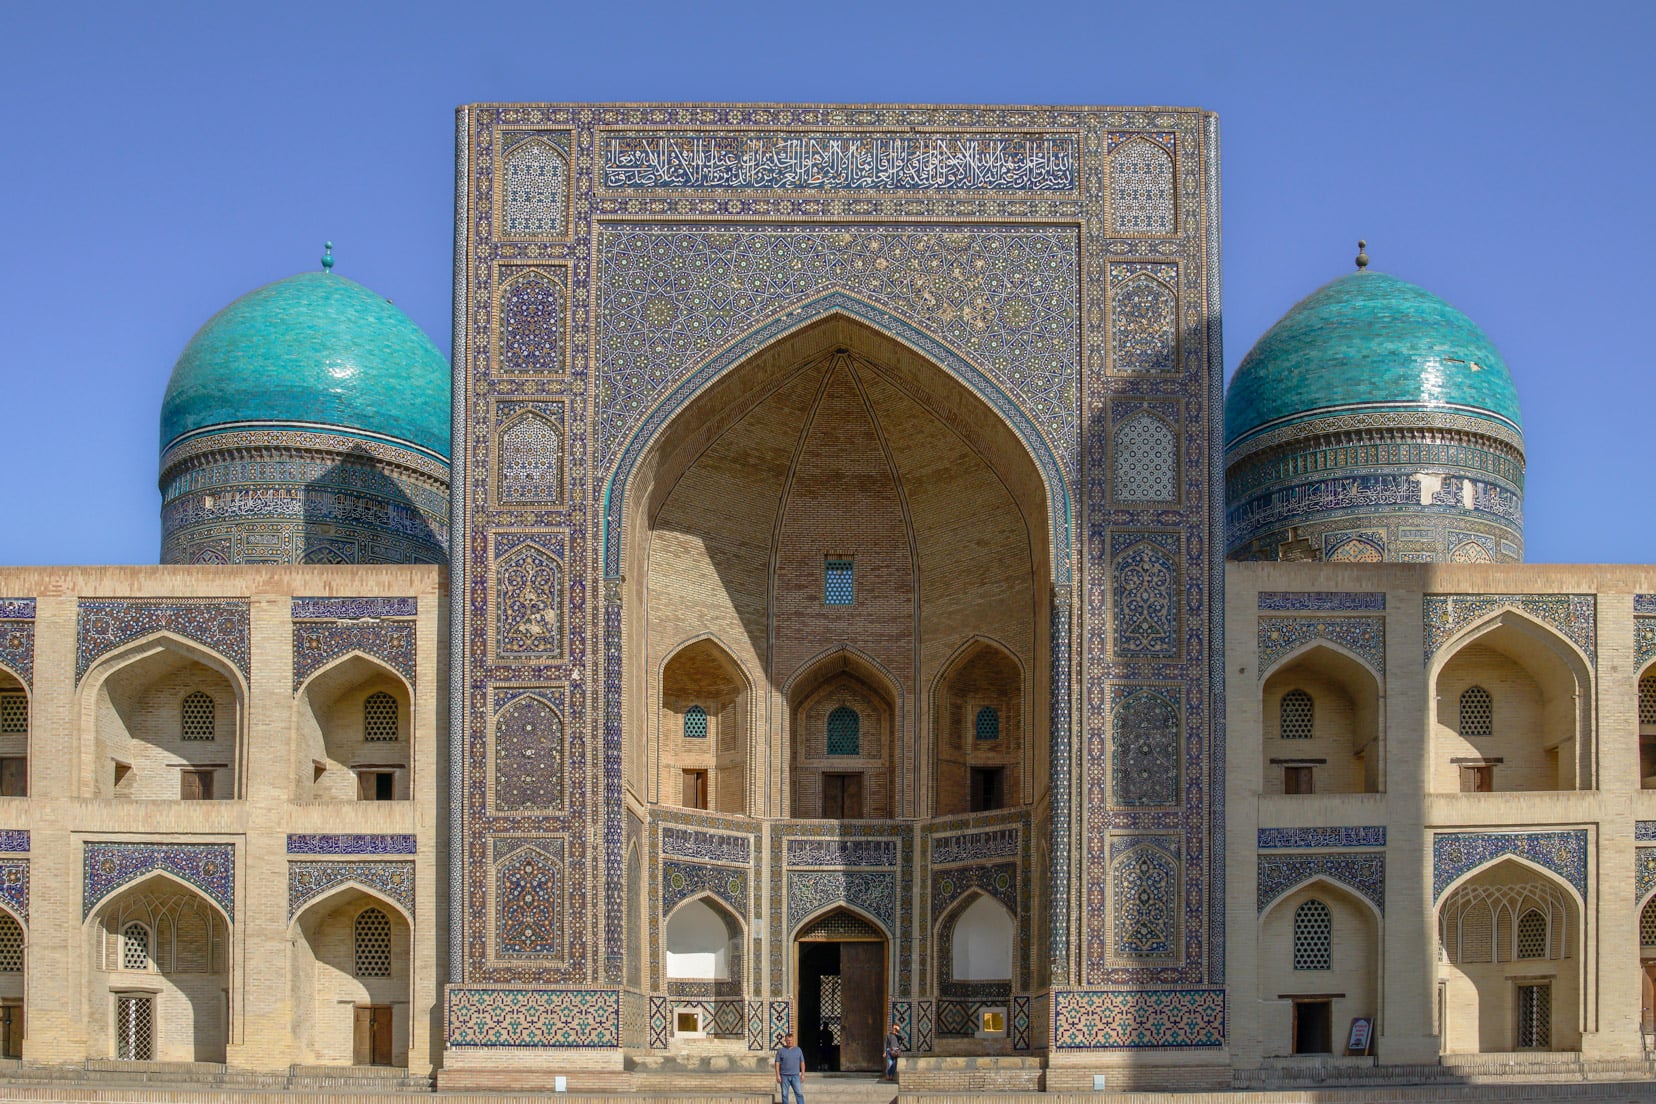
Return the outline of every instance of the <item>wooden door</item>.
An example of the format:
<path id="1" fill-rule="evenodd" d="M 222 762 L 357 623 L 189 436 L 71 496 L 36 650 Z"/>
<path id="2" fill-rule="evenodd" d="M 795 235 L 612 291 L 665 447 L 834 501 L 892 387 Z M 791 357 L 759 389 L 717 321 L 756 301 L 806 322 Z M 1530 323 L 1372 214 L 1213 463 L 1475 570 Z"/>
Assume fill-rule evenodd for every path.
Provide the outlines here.
<path id="1" fill-rule="evenodd" d="M 840 1069 L 849 1071 L 883 1069 L 882 1048 L 885 1026 L 885 946 L 884 942 L 841 942 L 840 947 L 841 1006 Z"/>
<path id="2" fill-rule="evenodd" d="M 354 1010 L 353 1037 L 353 1064 L 361 1065 L 388 1066 L 392 1064 L 392 1010 L 390 1006 L 378 1005 L 357 1005 Z"/>

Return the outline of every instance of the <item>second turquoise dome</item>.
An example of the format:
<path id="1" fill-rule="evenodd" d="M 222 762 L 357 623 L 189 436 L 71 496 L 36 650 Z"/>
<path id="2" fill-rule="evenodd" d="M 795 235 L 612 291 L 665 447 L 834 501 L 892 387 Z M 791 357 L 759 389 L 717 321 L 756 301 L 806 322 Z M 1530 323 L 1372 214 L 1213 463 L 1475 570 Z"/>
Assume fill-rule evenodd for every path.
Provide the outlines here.
<path id="1" fill-rule="evenodd" d="M 1359 272 L 1331 281 L 1294 306 L 1255 345 L 1241 363 L 1228 389 L 1225 414 L 1227 446 L 1233 449 L 1255 431 L 1308 418 L 1368 409 L 1438 410 L 1491 418 L 1522 432 L 1518 398 L 1504 360 L 1484 333 L 1459 310 L 1412 283 L 1381 273 Z"/>
<path id="2" fill-rule="evenodd" d="M 162 405 L 160 443 L 163 450 L 187 433 L 216 426 L 276 425 L 356 431 L 409 444 L 447 460 L 450 449 L 450 365 L 430 339 L 390 302 L 360 284 L 330 273 L 311 271 L 258 288 L 225 307 L 194 335 L 174 367 Z"/>

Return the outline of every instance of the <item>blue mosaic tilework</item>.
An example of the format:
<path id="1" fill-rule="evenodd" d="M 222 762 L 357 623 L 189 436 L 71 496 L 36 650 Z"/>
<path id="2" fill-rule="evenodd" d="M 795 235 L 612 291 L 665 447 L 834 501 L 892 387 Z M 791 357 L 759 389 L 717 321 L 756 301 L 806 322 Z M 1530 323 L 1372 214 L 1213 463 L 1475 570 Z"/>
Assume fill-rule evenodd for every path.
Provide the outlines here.
<path id="1" fill-rule="evenodd" d="M 7 619 L 0 621 L 0 665 L 10 670 L 25 687 L 31 687 L 34 655 L 35 627 L 33 620 Z M 32 600 L 27 604 L 32 612 L 33 604 Z"/>
<path id="2" fill-rule="evenodd" d="M 648 1029 L 649 1045 L 651 1049 L 664 1050 L 668 1048 L 671 1031 L 671 1021 L 669 1013 L 667 996 L 653 995 L 649 999 L 649 1010 Z"/>
<path id="3" fill-rule="evenodd" d="M 1176 658 L 1178 653 L 1180 575 L 1178 563 L 1179 535 L 1172 533 L 1111 532 L 1112 581 L 1115 604 L 1113 655 L 1118 658 Z"/>
<path id="4" fill-rule="evenodd" d="M 561 960 L 567 956 L 565 901 L 569 891 L 564 842 L 560 839 L 505 840 L 495 839 L 493 948 L 496 959 Z"/>
<path id="5" fill-rule="evenodd" d="M 922 132 L 892 136 L 829 131 L 779 134 L 697 132 L 691 133 L 608 133 L 600 142 L 600 184 L 607 189 L 664 191 L 687 190 L 768 190 L 910 192 L 1071 192 L 1077 188 L 1079 152 L 1075 138 L 1067 135 L 987 134 L 972 132 Z"/>
<path id="6" fill-rule="evenodd" d="M 985 866 L 955 867 L 932 871 L 931 900 L 931 915 L 935 918 L 940 917 L 956 901 L 973 889 L 979 889 L 1001 902 L 1015 917 L 1019 915 L 1018 898 L 1018 868 L 1016 863 L 1004 863 Z"/>
<path id="7" fill-rule="evenodd" d="M 1256 909 L 1262 915 L 1270 904 L 1286 893 L 1313 878 L 1322 877 L 1350 888 L 1369 900 L 1383 913 L 1385 898 L 1385 857 L 1381 854 L 1364 854 L 1319 853 L 1308 855 L 1259 856 Z"/>
<path id="8" fill-rule="evenodd" d="M 76 678 L 77 683 L 97 658 L 122 645 L 157 632 L 166 632 L 194 641 L 223 657 L 248 678 L 250 670 L 249 602 L 241 600 L 203 599 L 199 600 L 83 600 L 78 603 L 77 654 Z"/>
<path id="9" fill-rule="evenodd" d="M 888 1030 L 891 1024 L 897 1024 L 903 1044 L 902 1050 L 907 1053 L 914 1053 L 913 1011 L 912 1002 L 903 1000 L 890 1000 L 889 1005 L 889 1018 L 885 1026 Z"/>
<path id="10" fill-rule="evenodd" d="M 1032 1037 L 1032 1024 L 1031 1001 L 1029 997 L 1016 995 L 1012 997 L 1010 1013 L 1010 1031 L 1012 1046 L 1015 1051 L 1026 1051 L 1031 1049 Z"/>
<path id="11" fill-rule="evenodd" d="M 1633 600 L 1635 615 L 1647 615 L 1656 616 L 1656 594 L 1635 594 Z"/>
<path id="12" fill-rule="evenodd" d="M 1450 885 L 1463 874 L 1508 855 L 1524 858 L 1556 874 L 1574 887 L 1584 901 L 1587 893 L 1587 831 L 1582 829 L 1518 833 L 1488 832 L 1438 832 L 1433 835 L 1433 900 L 1439 900 Z"/>
<path id="13" fill-rule="evenodd" d="M 792 1027 L 791 1002 L 787 1000 L 771 1000 L 769 1004 L 769 1020 L 770 1036 L 769 1045 L 764 1049 L 775 1049 L 780 1047 L 782 1038 Z"/>
<path id="14" fill-rule="evenodd" d="M 414 883 L 415 867 L 412 861 L 290 861 L 288 865 L 288 916 L 290 921 L 311 902 L 344 884 L 355 883 L 400 905 L 408 917 L 415 915 Z"/>
<path id="15" fill-rule="evenodd" d="M 1053 1047 L 1065 1050 L 1157 1049 L 1168 1048 L 1211 1048 L 1224 1046 L 1225 992 L 1221 989 L 1153 990 L 1130 992 L 1059 990 L 1053 991 Z"/>
<path id="16" fill-rule="evenodd" d="M 0 853 L 29 853 L 31 840 L 29 830 L 0 830 Z"/>
<path id="17" fill-rule="evenodd" d="M 898 862 L 898 842 L 893 839 L 789 839 L 786 844 L 786 862 L 789 867 L 863 867 L 888 868 L 895 867 Z"/>
<path id="18" fill-rule="evenodd" d="M 408 618 L 417 616 L 417 598 L 411 597 L 294 597 L 291 602 L 291 617 L 295 620 L 318 619 Z"/>
<path id="19" fill-rule="evenodd" d="M 728 905 L 739 918 L 748 915 L 748 872 L 744 869 L 711 866 L 682 862 L 664 862 L 661 873 L 661 915 L 665 916 L 682 901 L 705 892 L 710 892 Z"/>
<path id="20" fill-rule="evenodd" d="M 307 621 L 294 623 L 292 628 L 293 646 L 293 684 L 295 691 L 313 674 L 338 658 L 353 652 L 360 652 L 380 660 L 403 677 L 412 688 L 416 680 L 416 623 L 408 621 Z"/>
<path id="21" fill-rule="evenodd" d="M 500 318 L 498 358 L 502 371 L 541 374 L 560 374 L 565 370 L 567 334 L 567 284 L 560 272 L 535 268 L 502 275 L 499 309 Z"/>
<path id="22" fill-rule="evenodd" d="M 538 990 L 450 986 L 446 992 L 445 1025 L 449 1047 L 566 1048 L 614 1048 L 622 1045 L 620 990 Z"/>
<path id="23" fill-rule="evenodd" d="M 1382 592 L 1281 592 L 1265 591 L 1258 594 L 1258 606 L 1260 610 L 1301 612 L 1347 612 L 1384 611 L 1386 607 L 1386 595 Z"/>
<path id="24" fill-rule="evenodd" d="M 929 1000 L 916 1000 L 915 1005 L 913 1050 L 920 1053 L 930 1053 L 934 1048 L 935 1017 L 934 1002 Z"/>
<path id="25" fill-rule="evenodd" d="M 235 850 L 232 844 L 193 844 L 101 843 L 87 842 L 83 852 L 83 920 L 100 903 L 115 891 L 154 872 L 164 872 L 199 890 L 219 905 L 232 923 L 235 919 Z"/>
<path id="26" fill-rule="evenodd" d="M 1641 671 L 1652 659 L 1656 659 L 1656 617 L 1636 617 L 1634 621 L 1635 641 L 1635 669 Z"/>
<path id="27" fill-rule="evenodd" d="M 1379 676 L 1385 673 L 1385 638 L 1383 618 L 1357 617 L 1318 618 L 1284 617 L 1260 617 L 1258 627 L 1258 676 L 1261 680 L 1278 660 L 1314 640 L 1327 640 L 1362 658 Z"/>
<path id="28" fill-rule="evenodd" d="M 1386 843 L 1386 826 L 1331 826 L 1299 828 L 1260 828 L 1257 834 L 1257 849 L 1385 847 Z"/>
<path id="29" fill-rule="evenodd" d="M 564 656 L 564 593 L 567 579 L 561 554 L 564 542 L 560 534 L 541 534 L 508 547 L 502 542 L 497 543 L 491 609 L 496 628 L 495 651 L 497 659 L 510 660 L 548 661 Z"/>
<path id="30" fill-rule="evenodd" d="M 662 826 L 660 849 L 662 855 L 696 860 L 747 864 L 752 859 L 752 837 L 720 832 L 712 832 L 670 825 Z"/>
<path id="31" fill-rule="evenodd" d="M 1504 609 L 1515 609 L 1553 628 L 1582 650 L 1590 664 L 1596 666 L 1596 622 L 1594 595 L 1471 594 L 1467 595 L 1426 595 L 1424 599 L 1425 660 L 1428 664 L 1449 639 L 1469 625 Z"/>
<path id="32" fill-rule="evenodd" d="M 1635 840 L 1642 842 L 1656 842 L 1656 821 L 1635 821 Z"/>
<path id="33" fill-rule="evenodd" d="M 745 1025 L 747 1048 L 751 1051 L 762 1051 L 767 1049 L 765 1035 L 765 1008 L 763 1000 L 747 1000 L 745 1004 Z"/>
<path id="34" fill-rule="evenodd" d="M 1656 847 L 1646 848 L 1641 847 L 1635 849 L 1635 872 L 1636 886 L 1635 901 L 1641 908 L 1649 895 L 1656 890 Z"/>
<path id="35" fill-rule="evenodd" d="M 1178 267 L 1176 263 L 1114 262 L 1109 267 L 1110 301 L 1111 371 L 1117 373 L 1175 373 L 1178 366 Z"/>
<path id="36" fill-rule="evenodd" d="M 890 937 L 897 932 L 896 874 L 887 872 L 829 871 L 801 871 L 787 873 L 787 929 L 790 934 L 809 916 L 832 904 L 847 904 L 875 919 Z"/>
<path id="37" fill-rule="evenodd" d="M 0 860 L 0 900 L 26 926 L 29 922 L 29 911 L 30 869 L 28 860 Z"/>
<path id="38" fill-rule="evenodd" d="M 992 859 L 1017 857 L 1020 847 L 1020 830 L 1016 827 L 934 836 L 931 841 L 931 861 L 934 866 L 966 862 L 979 862 Z"/>
<path id="39" fill-rule="evenodd" d="M 32 598 L 22 598 L 20 599 L 0 599 L 0 620 L 31 620 L 35 619 L 36 601 Z"/>
<path id="40" fill-rule="evenodd" d="M 290 833 L 287 837 L 287 854 L 326 855 L 356 855 L 379 854 L 414 855 L 417 850 L 417 837 L 412 834 L 318 834 Z"/>
<path id="41" fill-rule="evenodd" d="M 1117 700 L 1114 708 L 1111 771 L 1113 804 L 1122 807 L 1166 807 L 1178 804 L 1180 789 L 1179 755 L 1181 743 L 1177 711 L 1163 688 L 1116 686 L 1111 689 Z"/>
<path id="42" fill-rule="evenodd" d="M 1169 958 L 1178 954 L 1179 865 L 1176 859 L 1160 846 L 1147 843 L 1129 847 L 1113 860 L 1111 868 L 1113 956 L 1124 959 Z"/>

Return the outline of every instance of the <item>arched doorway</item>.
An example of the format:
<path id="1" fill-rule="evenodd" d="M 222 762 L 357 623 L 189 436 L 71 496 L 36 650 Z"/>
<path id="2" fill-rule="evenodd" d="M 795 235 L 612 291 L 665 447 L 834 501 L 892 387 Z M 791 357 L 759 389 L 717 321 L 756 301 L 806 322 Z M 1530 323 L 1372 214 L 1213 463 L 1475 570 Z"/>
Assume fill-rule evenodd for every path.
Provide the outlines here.
<path id="1" fill-rule="evenodd" d="M 795 937 L 796 959 L 795 969 L 798 1044 L 805 1050 L 811 1068 L 864 1071 L 880 1069 L 886 1002 L 887 937 L 873 921 L 847 908 L 835 908 L 806 922 Z"/>
<path id="2" fill-rule="evenodd" d="M 412 932 L 406 916 L 395 905 L 356 886 L 350 885 L 310 903 L 293 921 L 290 954 L 294 1043 L 305 1061 L 319 1065 L 407 1067 L 411 1028 L 409 1013 Z"/>

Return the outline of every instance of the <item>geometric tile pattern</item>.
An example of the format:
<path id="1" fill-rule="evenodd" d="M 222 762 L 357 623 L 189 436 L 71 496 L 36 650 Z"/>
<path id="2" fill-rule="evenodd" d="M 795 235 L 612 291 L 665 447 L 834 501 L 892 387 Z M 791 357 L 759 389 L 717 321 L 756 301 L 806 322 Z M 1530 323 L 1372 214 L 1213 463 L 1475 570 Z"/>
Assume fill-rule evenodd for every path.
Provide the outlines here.
<path id="1" fill-rule="evenodd" d="M 83 847 L 83 919 L 105 898 L 118 889 L 153 872 L 164 872 L 201 891 L 220 906 L 233 924 L 235 917 L 235 850 L 232 844 L 165 844 L 88 842 Z"/>
<path id="2" fill-rule="evenodd" d="M 417 837 L 411 834 L 313 834 L 291 833 L 287 836 L 287 854 L 348 855 L 381 854 L 410 855 L 415 854 Z"/>
<path id="3" fill-rule="evenodd" d="M 0 860 L 0 901 L 26 926 L 29 921 L 29 862 L 25 860 Z"/>
<path id="4" fill-rule="evenodd" d="M 1258 606 L 1260 610 L 1300 612 L 1383 612 L 1386 608 L 1386 596 L 1384 592 L 1279 592 L 1263 591 L 1258 594 Z"/>
<path id="5" fill-rule="evenodd" d="M 1122 992 L 1058 990 L 1053 991 L 1053 1046 L 1057 1049 L 1099 1050 L 1161 1048 L 1212 1048 L 1224 1045 L 1225 1023 L 1225 992 L 1221 989 L 1155 990 Z"/>
<path id="6" fill-rule="evenodd" d="M 519 141 L 503 158 L 502 230 L 507 237 L 555 237 L 563 235 L 567 228 L 569 187 L 568 136 L 557 132 L 530 134 L 518 132 L 512 136 Z"/>
<path id="7" fill-rule="evenodd" d="M 915 1001 L 915 1025 L 914 1050 L 923 1053 L 929 1053 L 933 1050 L 934 1027 L 934 1002 L 927 1000 Z"/>
<path id="8" fill-rule="evenodd" d="M 1635 872 L 1636 882 L 1635 903 L 1642 906 L 1646 897 L 1656 890 L 1656 847 L 1635 848 Z"/>
<path id="9" fill-rule="evenodd" d="M 1117 703 L 1114 710 L 1112 768 L 1114 805 L 1122 806 L 1171 806 L 1178 803 L 1180 734 L 1176 710 L 1161 689 L 1116 687 Z"/>
<path id="10" fill-rule="evenodd" d="M 1170 502 L 1177 500 L 1177 445 L 1173 430 L 1166 421 L 1147 411 L 1141 411 L 1122 422 L 1115 430 L 1115 446 L 1113 496 L 1117 502 Z"/>
<path id="11" fill-rule="evenodd" d="M 400 905 L 407 916 L 412 917 L 415 912 L 414 886 L 415 870 L 413 861 L 290 861 L 288 865 L 288 914 L 290 921 L 310 902 L 346 883 L 357 884 Z"/>
<path id="12" fill-rule="evenodd" d="M 1335 826 L 1330 827 L 1282 828 L 1262 828 L 1258 830 L 1256 848 L 1263 849 L 1297 848 L 1301 849 L 1332 848 L 1384 847 L 1386 843 L 1386 826 Z"/>
<path id="13" fill-rule="evenodd" d="M 96 658 L 126 643 L 162 630 L 195 641 L 226 659 L 247 677 L 250 667 L 249 603 L 244 600 L 218 599 L 178 600 L 122 600 L 81 600 L 78 604 L 77 658 L 76 675 L 77 683 Z"/>
<path id="14" fill-rule="evenodd" d="M 1261 616 L 1258 625 L 1258 677 L 1263 678 L 1279 659 L 1313 640 L 1325 640 L 1344 648 L 1367 662 L 1376 673 L 1383 675 L 1385 670 L 1384 618 L 1359 617 L 1313 618 Z"/>
<path id="15" fill-rule="evenodd" d="M 502 290 L 500 308 L 500 367 L 503 371 L 542 374 L 561 374 L 564 369 L 565 341 L 565 291 L 563 281 L 554 274 L 537 269 L 530 269 L 508 279 Z"/>
<path id="16" fill-rule="evenodd" d="M 1380 912 L 1384 913 L 1385 879 L 1385 855 L 1373 853 L 1318 853 L 1317 854 L 1258 856 L 1257 910 L 1261 915 L 1270 904 L 1292 889 L 1313 878 L 1321 877 L 1345 886 L 1371 901 Z"/>
<path id="17" fill-rule="evenodd" d="M 1115 263 L 1110 266 L 1111 286 L 1111 366 L 1113 372 L 1172 374 L 1177 367 L 1177 265 L 1160 263 Z"/>
<path id="18" fill-rule="evenodd" d="M 1429 664 L 1432 658 L 1449 639 L 1467 625 L 1506 608 L 1516 609 L 1553 628 L 1581 649 L 1590 664 L 1596 665 L 1596 612 L 1594 595 L 1456 594 L 1451 595 L 1426 595 L 1424 599 L 1425 662 Z"/>
<path id="19" fill-rule="evenodd" d="M 649 1009 L 648 1028 L 650 1049 L 667 1049 L 671 1030 L 671 1023 L 668 1006 L 668 997 L 653 994 L 649 999 Z"/>
<path id="20" fill-rule="evenodd" d="M 1010 1021 L 1012 1045 L 1014 1050 L 1031 1050 L 1032 1023 L 1031 1004 L 1029 996 L 1014 996 L 1011 1002 Z"/>
<path id="21" fill-rule="evenodd" d="M 1168 235 L 1175 232 L 1174 165 L 1175 134 L 1170 132 L 1150 133 L 1113 133 L 1109 135 L 1110 229 L 1113 234 L 1123 236 Z"/>
<path id="22" fill-rule="evenodd" d="M 812 913 L 829 904 L 844 903 L 863 911 L 882 924 L 888 934 L 896 933 L 896 876 L 889 873 L 826 871 L 790 872 L 787 876 L 787 931 L 793 932 L 801 921 Z"/>
<path id="23" fill-rule="evenodd" d="M 935 918 L 940 917 L 956 901 L 973 889 L 980 889 L 1003 904 L 1014 917 L 1018 915 L 1018 867 L 1014 862 L 987 866 L 957 867 L 932 871 L 931 915 Z"/>
<path id="24" fill-rule="evenodd" d="M 497 837 L 495 873 L 495 955 L 502 958 L 514 956 L 537 959 L 560 959 L 564 957 L 565 918 L 562 900 L 567 888 L 564 883 L 561 840 L 537 840 L 516 849 L 502 857 L 501 841 Z"/>
<path id="25" fill-rule="evenodd" d="M 668 862 L 663 864 L 661 878 L 661 909 L 663 917 L 682 901 L 703 892 L 710 892 L 728 904 L 739 917 L 748 914 L 747 870 L 738 868 L 706 866 L 684 862 Z"/>
<path id="26" fill-rule="evenodd" d="M 890 1004 L 889 1018 L 885 1026 L 886 1030 L 882 1034 L 889 1033 L 890 1028 L 894 1023 L 898 1028 L 899 1037 L 902 1041 L 901 1048 L 904 1052 L 914 1053 L 914 1040 L 912 1002 L 892 1000 Z"/>
<path id="27" fill-rule="evenodd" d="M 1584 829 L 1538 832 L 1436 832 L 1433 836 L 1433 901 L 1438 900 L 1455 880 L 1467 872 L 1507 855 L 1523 858 L 1557 875 L 1573 886 L 1584 901 L 1587 895 L 1587 833 Z"/>
<path id="28" fill-rule="evenodd" d="M 13 619 L 0 620 L 0 666 L 9 669 L 27 687 L 32 686 L 35 627 L 33 620 Z"/>
<path id="29" fill-rule="evenodd" d="M 379 659 L 399 674 L 412 686 L 416 676 L 416 624 L 411 621 L 309 621 L 294 623 L 292 630 L 293 642 L 293 686 L 296 691 L 311 674 L 341 656 L 355 651 Z"/>
<path id="30" fill-rule="evenodd" d="M 1634 621 L 1635 631 L 1635 670 L 1642 670 L 1652 659 L 1656 659 L 1656 617 L 1636 617 Z M 0 626 L 0 632 L 4 632 L 4 626 Z"/>
<path id="31" fill-rule="evenodd" d="M 764 1001 L 748 1000 L 745 1004 L 746 1013 L 745 1017 L 746 1023 L 747 1046 L 750 1051 L 766 1050 L 765 1031 L 765 1016 Z"/>
<path id="32" fill-rule="evenodd" d="M 448 988 L 445 1015 L 448 1044 L 455 1047 L 612 1048 L 621 1046 L 620 990 L 537 990 L 465 987 Z"/>
<path id="33" fill-rule="evenodd" d="M 564 798 L 565 730 L 556 706 L 538 695 L 517 697 L 499 715 L 495 722 L 493 807 L 501 813 L 561 808 Z M 561 699 L 562 691 L 555 689 L 547 691 L 547 697 Z"/>

